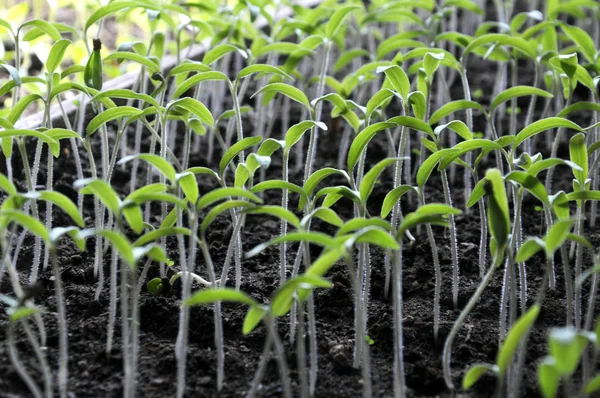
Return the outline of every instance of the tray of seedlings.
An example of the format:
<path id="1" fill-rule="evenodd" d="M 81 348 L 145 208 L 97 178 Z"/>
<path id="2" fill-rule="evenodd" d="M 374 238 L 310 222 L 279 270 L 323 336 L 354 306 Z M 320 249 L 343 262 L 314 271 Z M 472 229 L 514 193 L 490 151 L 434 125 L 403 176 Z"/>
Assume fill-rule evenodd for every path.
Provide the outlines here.
<path id="1" fill-rule="evenodd" d="M 0 12 L 0 145 L 0 396 L 7 397 L 415 397 L 587 397 L 599 394 L 600 325 L 596 304 L 600 279 L 598 219 L 600 124 L 599 72 L 600 4 L 596 0 L 496 1 L 467 0 L 279 1 L 274 0 L 182 1 L 117 0 L 108 2 L 61 2 L 63 9 L 10 1 Z"/>

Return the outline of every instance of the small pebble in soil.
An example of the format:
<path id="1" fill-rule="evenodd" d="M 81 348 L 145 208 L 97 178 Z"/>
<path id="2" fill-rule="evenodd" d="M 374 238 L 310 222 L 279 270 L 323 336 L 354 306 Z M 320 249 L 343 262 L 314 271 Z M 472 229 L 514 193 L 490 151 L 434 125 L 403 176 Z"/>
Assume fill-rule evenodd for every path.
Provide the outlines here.
<path id="1" fill-rule="evenodd" d="M 205 386 L 203 385 L 208 385 L 210 384 L 212 380 L 210 376 L 202 376 L 198 381 L 199 384 Z"/>
<path id="2" fill-rule="evenodd" d="M 351 345 L 345 344 L 336 344 L 331 346 L 329 350 L 329 355 L 333 361 L 336 370 L 342 371 L 346 371 L 352 368 L 352 349 Z"/>

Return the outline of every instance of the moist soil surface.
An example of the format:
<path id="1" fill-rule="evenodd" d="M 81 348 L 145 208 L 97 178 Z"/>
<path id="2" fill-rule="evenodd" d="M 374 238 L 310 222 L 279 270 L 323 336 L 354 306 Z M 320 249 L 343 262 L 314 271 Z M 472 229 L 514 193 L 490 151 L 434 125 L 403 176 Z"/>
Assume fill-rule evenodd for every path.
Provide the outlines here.
<path id="1" fill-rule="evenodd" d="M 450 252 L 448 233 L 434 226 L 443 272 L 440 333 L 436 342 L 433 331 L 434 270 L 430 246 L 424 230 L 415 230 L 416 241 L 403 249 L 404 362 L 409 397 L 489 397 L 496 391 L 493 377 L 484 377 L 471 391 L 450 393 L 443 382 L 441 359 L 443 344 L 452 325 L 480 282 L 478 256 L 480 233 L 478 211 L 475 207 L 457 218 L 460 266 L 460 286 L 457 309 L 452 301 Z M 67 306 L 69 337 L 69 389 L 75 397 L 121 397 L 122 362 L 118 326 L 113 351 L 107 356 L 105 349 L 108 309 L 108 283 L 98 302 L 93 299 L 97 281 L 93 275 L 93 243 L 90 239 L 87 252 L 81 253 L 67 243 L 60 246 L 59 254 Z M 216 391 L 216 358 L 212 307 L 193 307 L 191 314 L 186 397 L 243 397 L 256 370 L 266 335 L 262 326 L 246 337 L 241 333 L 246 308 L 232 304 L 223 304 L 226 379 L 221 393 Z M 338 262 L 327 276 L 333 283 L 332 289 L 315 291 L 319 363 L 316 397 L 358 397 L 362 395 L 361 371 L 352 368 L 353 327 L 354 311 L 352 290 L 346 266 Z M 141 329 L 138 392 L 140 397 L 174 396 L 176 380 L 175 344 L 178 328 L 179 291 L 177 283 L 170 292 L 161 296 L 153 296 L 143 288 L 140 300 Z M 479 362 L 494 363 L 498 347 L 499 313 L 503 271 L 500 267 L 489 287 L 456 337 L 452 357 L 454 383 L 458 388 L 466 367 Z M 368 314 L 368 334 L 374 343 L 370 346 L 374 397 L 393 397 L 393 325 L 391 300 L 384 296 L 384 253 L 373 248 L 371 298 Z M 565 325 L 565 295 L 561 268 L 557 268 L 557 289 L 548 291 L 541 312 L 530 336 L 522 385 L 522 396 L 538 397 L 535 368 L 538 360 L 545 355 L 548 328 Z M 257 257 L 243 260 L 242 290 L 260 301 L 267 301 L 278 286 L 278 248 L 270 248 Z M 41 275 L 46 287 L 37 302 L 44 307 L 49 363 L 56 370 L 58 353 L 56 311 L 51 271 L 47 270 Z M 245 252 L 279 234 L 279 222 L 272 218 L 248 216 L 242 239 Z M 28 391 L 8 361 L 6 343 L 0 350 L 0 397 L 28 397 Z M 213 224 L 208 235 L 209 247 L 216 267 L 223 263 L 231 230 L 230 220 L 221 216 Z M 336 167 L 341 135 L 330 121 L 330 131 L 320 134 L 316 167 Z M 64 155 L 55 162 L 55 189 L 77 200 L 72 184 L 76 178 L 73 156 Z M 524 236 L 542 234 L 542 213 L 535 210 L 536 200 L 526 195 L 523 214 Z M 283 395 L 276 364 L 271 359 L 260 389 L 262 397 L 278 397 Z M 289 317 L 279 319 L 278 330 L 286 344 L 287 362 L 290 367 L 293 387 L 297 391 L 295 346 L 289 344 Z M 527 266 L 528 306 L 532 305 L 543 271 L 541 258 L 535 257 Z M 385 172 L 369 201 L 369 213 L 377 215 L 385 194 L 393 187 L 391 172 Z M 493 68 L 478 64 L 470 69 L 482 71 L 471 78 L 472 89 L 489 93 L 494 80 Z M 38 365 L 24 337 L 19 336 L 18 350 L 28 370 L 41 382 Z M 434 172 L 426 189 L 426 202 L 444 202 L 439 174 Z M 370 165 L 387 156 L 387 141 L 378 137 L 369 146 L 368 161 Z M 33 255 L 33 239 L 28 238 L 17 264 L 23 275 L 27 274 Z M 117 169 L 111 183 L 121 195 L 128 191 L 130 174 L 127 169 Z M 451 184 L 454 203 L 463 210 L 462 169 L 457 169 L 456 178 Z M 568 171 L 558 169 L 555 175 L 554 191 L 569 188 L 572 177 Z M 352 216 L 353 204 L 342 199 L 335 207 L 344 220 Z M 280 178 L 281 160 L 275 155 L 266 178 Z M 193 154 L 189 165 L 217 167 L 216 161 L 207 165 L 205 154 Z M 0 311 L 0 341 L 6 341 L 7 318 L 4 311 Z M 216 187 L 212 181 L 199 176 L 201 193 Z M 177 241 L 167 241 L 170 257 L 177 263 Z M 23 181 L 21 162 L 14 159 L 15 181 Z M 86 199 L 84 213 L 90 226 L 93 214 L 90 200 Z M 280 197 L 270 192 L 264 196 L 267 203 L 278 204 Z M 55 226 L 69 223 L 59 211 L 55 211 Z M 303 171 L 295 170 L 290 180 L 301 184 Z M 8 278 L 4 278 L 0 291 L 11 293 Z M 290 246 L 288 264 L 293 264 L 296 246 Z M 148 272 L 148 280 L 158 275 L 158 265 Z M 483 131 L 482 120 L 476 118 L 475 131 Z M 107 276 L 111 255 L 107 253 L 104 265 Z M 403 202 L 404 212 L 414 209 L 414 204 Z M 201 275 L 205 267 L 200 257 L 197 266 Z M 460 89 L 452 87 L 453 97 L 460 98 Z M 328 230 L 326 226 L 315 223 L 314 229 Z M 39 181 L 45 181 L 45 170 L 41 170 Z M 160 208 L 156 206 L 153 213 L 160 218 Z M 292 194 L 290 208 L 298 202 Z M 594 243 L 599 240 L 597 235 L 588 236 Z M 480 98 L 483 105 L 489 104 L 489 98 Z M 320 250 L 312 250 L 313 259 L 318 256 Z M 567 149 L 558 154 L 567 158 Z M 526 109 L 526 100 L 518 105 Z M 64 143 L 65 155 L 70 147 Z M 220 159 L 217 151 L 212 159 Z"/>

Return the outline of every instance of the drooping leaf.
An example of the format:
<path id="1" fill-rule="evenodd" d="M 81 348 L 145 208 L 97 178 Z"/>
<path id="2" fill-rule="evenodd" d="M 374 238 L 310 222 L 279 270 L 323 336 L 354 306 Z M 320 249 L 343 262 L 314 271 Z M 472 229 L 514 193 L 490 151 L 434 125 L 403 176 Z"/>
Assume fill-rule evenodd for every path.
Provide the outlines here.
<path id="1" fill-rule="evenodd" d="M 500 378 L 502 377 L 512 362 L 516 351 L 521 342 L 528 334 L 540 311 L 540 306 L 536 304 L 529 309 L 525 314 L 520 317 L 508 333 L 498 353 L 496 364 L 498 366 Z"/>
<path id="2" fill-rule="evenodd" d="M 182 304 L 185 306 L 193 306 L 207 304 L 211 304 L 217 302 L 232 302 L 244 304 L 253 307 L 258 305 L 258 302 L 243 292 L 229 288 L 210 288 L 201 290 L 195 293 Z"/>

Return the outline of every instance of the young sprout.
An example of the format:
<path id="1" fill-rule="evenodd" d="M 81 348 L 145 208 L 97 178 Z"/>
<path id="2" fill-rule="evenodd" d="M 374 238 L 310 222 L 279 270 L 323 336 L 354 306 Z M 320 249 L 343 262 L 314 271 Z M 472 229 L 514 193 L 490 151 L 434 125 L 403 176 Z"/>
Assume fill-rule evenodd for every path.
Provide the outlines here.
<path id="1" fill-rule="evenodd" d="M 274 319 L 288 313 L 294 300 L 303 300 L 315 287 L 322 287 L 326 288 L 332 285 L 321 277 L 306 274 L 290 280 L 275 292 L 269 305 L 262 305 L 242 291 L 225 288 L 215 289 L 207 289 L 196 292 L 193 296 L 184 302 L 184 306 L 189 306 L 228 301 L 248 305 L 250 308 L 244 320 L 243 333 L 248 334 L 254 330 L 262 320 L 267 330 L 267 338 L 264 351 L 254 379 L 246 397 L 254 397 L 265 370 L 265 365 L 273 348 L 275 352 L 283 387 L 284 398 L 292 398 L 288 367 L 286 363 L 281 340 L 274 326 Z M 306 392 L 306 386 L 304 382 L 303 391 Z"/>
<path id="2" fill-rule="evenodd" d="M 445 342 L 442 361 L 445 382 L 449 389 L 454 389 L 450 371 L 450 364 L 452 345 L 455 337 L 465 320 L 481 296 L 494 275 L 495 271 L 501 264 L 507 255 L 510 259 L 513 255 L 510 249 L 508 250 L 509 245 L 510 223 L 508 203 L 504 182 L 501 172 L 497 169 L 488 169 L 486 172 L 486 180 L 484 187 L 485 191 L 488 195 L 488 205 L 487 218 L 490 235 L 490 248 L 493 259 L 493 262 L 477 289 L 459 316 L 451 330 Z"/>

